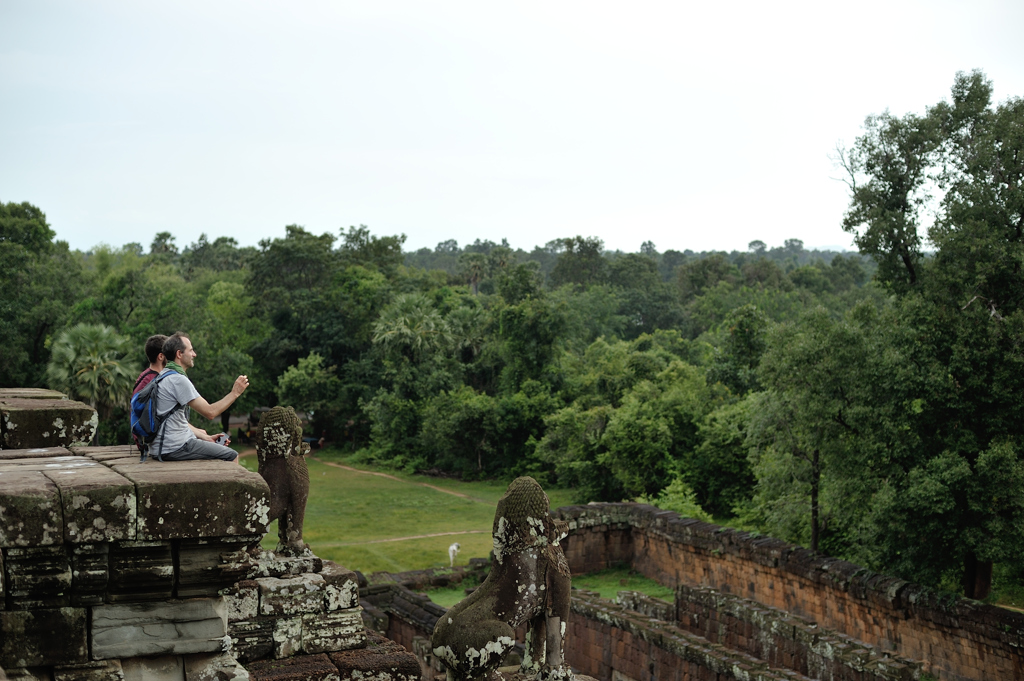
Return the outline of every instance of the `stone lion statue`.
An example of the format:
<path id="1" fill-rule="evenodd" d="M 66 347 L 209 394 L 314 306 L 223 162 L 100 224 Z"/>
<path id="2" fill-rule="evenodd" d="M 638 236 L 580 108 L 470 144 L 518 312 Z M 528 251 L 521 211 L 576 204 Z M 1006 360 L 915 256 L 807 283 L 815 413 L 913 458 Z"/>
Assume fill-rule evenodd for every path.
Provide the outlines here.
<path id="1" fill-rule="evenodd" d="M 310 450 L 309 445 L 303 442 L 301 423 L 293 408 L 277 406 L 262 415 L 256 430 L 256 447 L 258 459 L 258 471 L 270 487 L 270 520 L 278 519 L 279 541 L 277 551 L 286 555 L 300 555 L 309 547 L 302 540 L 304 514 L 309 492 L 309 473 L 304 457 Z"/>
<path id="2" fill-rule="evenodd" d="M 573 678 L 571 671 L 564 663 L 562 653 L 570 605 L 571 575 L 559 541 L 567 535 L 566 523 L 552 519 L 549 513 L 549 500 L 539 484 L 532 477 L 520 477 L 512 482 L 498 503 L 493 526 L 494 560 L 487 578 L 472 594 L 449 610 L 435 625 L 431 643 L 434 654 L 445 664 L 449 680 L 494 678 L 496 668 L 515 644 L 515 630 L 520 624 L 527 623 L 526 650 L 520 673 L 544 680 Z"/>

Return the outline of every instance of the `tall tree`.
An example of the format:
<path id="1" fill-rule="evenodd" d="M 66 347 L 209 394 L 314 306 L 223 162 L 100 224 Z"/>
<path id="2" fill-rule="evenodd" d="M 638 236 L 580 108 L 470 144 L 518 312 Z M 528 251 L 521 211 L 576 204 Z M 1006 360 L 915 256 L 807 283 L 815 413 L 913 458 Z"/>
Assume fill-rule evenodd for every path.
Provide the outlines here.
<path id="1" fill-rule="evenodd" d="M 575 236 L 561 240 L 562 249 L 549 276 L 551 285 L 556 286 L 572 284 L 582 288 L 606 282 L 608 264 L 603 254 L 604 242 L 596 237 Z"/>
<path id="2" fill-rule="evenodd" d="M 486 255 L 475 252 L 468 252 L 460 255 L 458 259 L 459 271 L 463 279 L 470 287 L 471 291 L 474 296 L 478 294 L 480 282 L 487 276 L 489 269 Z"/>
<path id="3" fill-rule="evenodd" d="M 847 174 L 847 182 L 852 195 L 851 205 L 843 221 L 843 229 L 855 234 L 855 240 L 862 253 L 870 255 L 878 262 L 878 279 L 897 291 L 904 291 L 917 283 L 922 256 L 919 229 L 923 210 L 931 198 L 928 191 L 934 178 L 936 156 L 941 144 L 940 132 L 933 117 L 909 114 L 899 119 L 886 112 L 868 117 L 865 122 L 865 132 L 849 150 L 839 149 L 837 159 Z"/>
<path id="4" fill-rule="evenodd" d="M 1024 536 L 1013 528 L 1024 526 L 1024 497 L 1019 493 L 1024 454 L 1024 332 L 1024 102 L 1017 97 L 992 107 L 990 82 L 979 72 L 957 75 L 950 100 L 930 108 L 925 116 L 872 117 L 847 160 L 853 192 L 846 227 L 858 227 L 858 244 L 879 263 L 879 277 L 897 295 L 898 327 L 904 329 L 895 340 L 928 378 L 914 403 L 920 446 L 886 482 L 875 509 L 876 526 L 886 530 L 877 536 L 880 563 L 902 574 L 934 583 L 943 575 L 961 577 L 965 594 L 979 599 L 988 593 L 992 562 L 1020 562 L 1024 552 Z M 919 227 L 931 182 L 945 192 L 927 234 L 937 250 L 931 259 L 921 257 Z"/>
<path id="5" fill-rule="evenodd" d="M 69 250 L 66 242 L 53 242 L 54 233 L 40 209 L 28 203 L 0 203 L 0 292 L 0 378 L 0 386 L 12 387 L 29 386 L 42 386 L 49 356 L 48 341 L 53 333 L 64 325 L 83 289 L 81 263 Z"/>
<path id="6" fill-rule="evenodd" d="M 347 232 L 342 232 L 342 243 L 338 253 L 342 265 L 358 265 L 375 268 L 388 276 L 392 276 L 403 261 L 403 257 L 401 248 L 406 239 L 405 235 L 379 237 L 372 234 L 367 226 L 361 224 L 359 228 L 350 227 Z"/>

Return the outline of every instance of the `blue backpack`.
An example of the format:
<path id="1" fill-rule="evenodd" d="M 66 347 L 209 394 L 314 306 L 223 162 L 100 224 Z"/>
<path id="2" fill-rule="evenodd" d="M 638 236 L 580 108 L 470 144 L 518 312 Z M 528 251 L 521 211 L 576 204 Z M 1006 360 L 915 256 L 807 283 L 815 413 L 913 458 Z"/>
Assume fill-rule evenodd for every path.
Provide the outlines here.
<path id="1" fill-rule="evenodd" d="M 154 378 L 140 391 L 132 397 L 130 407 L 131 432 L 135 437 L 141 453 L 140 462 L 145 462 L 150 451 L 151 447 L 166 419 L 184 405 L 177 404 L 170 410 L 162 414 L 158 413 L 156 400 L 159 382 L 174 372 L 164 372 Z M 162 452 L 156 452 L 155 459 L 161 460 Z"/>

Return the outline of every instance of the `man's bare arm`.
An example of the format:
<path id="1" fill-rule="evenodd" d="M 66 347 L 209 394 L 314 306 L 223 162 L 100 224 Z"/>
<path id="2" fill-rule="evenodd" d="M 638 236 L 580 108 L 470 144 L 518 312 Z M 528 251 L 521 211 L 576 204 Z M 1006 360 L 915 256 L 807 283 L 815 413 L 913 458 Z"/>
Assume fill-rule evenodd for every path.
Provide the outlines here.
<path id="1" fill-rule="evenodd" d="M 198 439 L 211 442 L 214 441 L 214 438 L 208 434 L 206 430 L 198 428 L 193 425 L 189 423 L 188 426 L 191 431 Z"/>
<path id="2" fill-rule="evenodd" d="M 187 404 L 191 408 L 208 420 L 212 420 L 219 416 L 234 403 L 237 399 L 246 389 L 249 383 L 247 377 L 243 375 L 237 378 L 230 392 L 224 397 L 212 404 L 208 402 L 201 396 L 196 398 Z"/>

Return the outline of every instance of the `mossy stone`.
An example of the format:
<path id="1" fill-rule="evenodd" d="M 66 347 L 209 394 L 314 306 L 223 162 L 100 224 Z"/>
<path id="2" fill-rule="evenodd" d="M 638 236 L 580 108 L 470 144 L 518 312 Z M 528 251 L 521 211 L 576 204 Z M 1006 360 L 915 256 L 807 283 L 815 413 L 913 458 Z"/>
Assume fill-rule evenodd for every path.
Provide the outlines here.
<path id="1" fill-rule="evenodd" d="M 269 523 L 269 490 L 261 477 L 244 469 L 236 463 L 219 461 L 184 462 L 163 462 L 151 460 L 141 463 L 137 460 L 107 462 L 115 471 L 135 484 L 137 499 L 137 540 L 152 540 L 265 534 Z"/>
<path id="2" fill-rule="evenodd" d="M 67 447 L 78 444 L 84 444 L 93 439 L 98 423 L 96 411 L 84 403 L 63 399 L 4 398 L 0 402 L 0 429 L 3 449 L 21 449 L 51 447 Z"/>
<path id="3" fill-rule="evenodd" d="M 0 547 L 16 547 L 45 546 L 63 543 L 63 513 L 60 495 L 57 486 L 40 471 L 22 470 L 13 466 L 5 466 L 0 471 Z"/>

